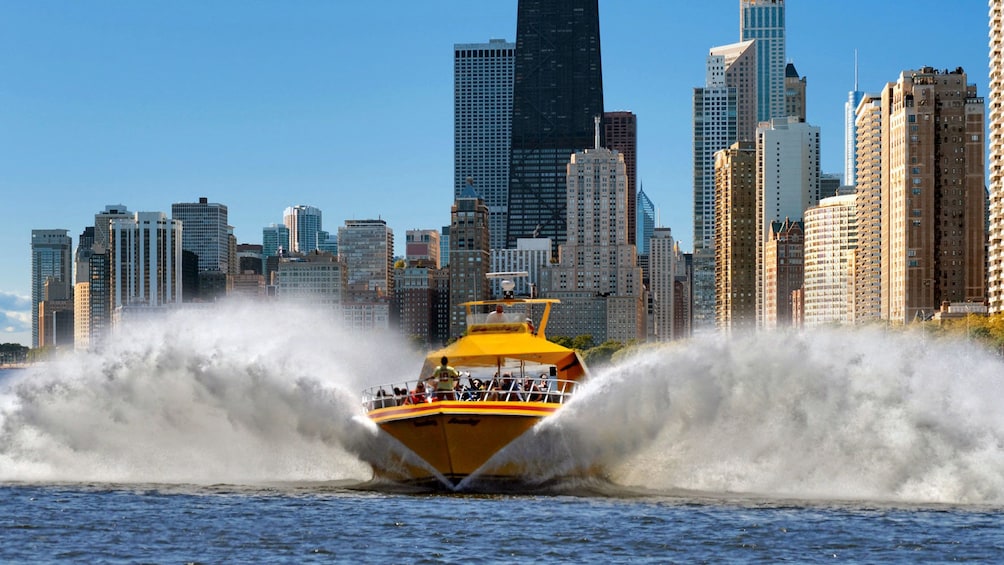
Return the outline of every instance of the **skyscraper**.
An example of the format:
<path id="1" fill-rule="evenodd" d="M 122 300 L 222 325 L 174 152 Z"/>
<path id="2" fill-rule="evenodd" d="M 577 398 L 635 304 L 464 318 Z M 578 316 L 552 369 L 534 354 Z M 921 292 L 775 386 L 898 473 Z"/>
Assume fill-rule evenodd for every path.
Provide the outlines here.
<path id="1" fill-rule="evenodd" d="M 989 0 L 990 51 L 989 56 L 990 67 L 989 98 L 989 178 L 990 208 L 989 239 L 988 287 L 987 292 L 989 313 L 1004 313 L 1004 14 L 1004 0 Z"/>
<path id="2" fill-rule="evenodd" d="M 454 44 L 454 200 L 460 196 L 470 178 L 489 210 L 489 226 L 492 249 L 505 248 L 509 185 L 515 44 L 501 39 L 491 39 L 488 43 Z"/>
<path id="3" fill-rule="evenodd" d="M 599 146 L 574 153 L 567 167 L 568 193 L 567 197 L 568 221 L 567 242 L 561 246 L 560 265 L 548 270 L 549 279 L 542 284 L 547 295 L 562 299 L 563 308 L 574 308 L 575 316 L 564 316 L 548 328 L 557 335 L 591 335 L 599 342 L 610 339 L 625 342 L 644 338 L 646 326 L 644 294 L 642 290 L 643 271 L 637 265 L 636 247 L 628 242 L 628 219 L 625 205 L 627 186 L 626 169 L 622 154 Z M 599 144 L 600 119 L 597 115 L 594 143 Z"/>
<path id="4" fill-rule="evenodd" d="M 818 204 L 820 192 L 820 128 L 790 117 L 762 123 L 757 131 L 757 252 L 757 300 L 758 322 L 763 322 L 769 314 L 765 311 L 764 288 L 765 244 L 768 240 L 772 222 L 803 219 L 805 210 Z"/>
<path id="5" fill-rule="evenodd" d="M 754 329 L 756 324 L 755 294 L 756 256 L 756 145 L 752 142 L 737 142 L 729 148 L 717 152 L 715 161 L 716 183 L 715 269 L 716 311 L 716 324 L 719 329 L 729 332 Z"/>
<path id="6" fill-rule="evenodd" d="M 72 239 L 64 229 L 39 229 L 31 231 L 32 279 L 32 308 L 31 312 L 32 328 L 32 348 L 39 348 L 39 305 L 45 298 L 46 282 L 52 280 L 50 290 L 63 296 L 72 296 L 72 268 Z"/>
<path id="7" fill-rule="evenodd" d="M 806 122 L 806 97 L 807 81 L 806 77 L 799 76 L 798 72 L 793 63 L 786 63 L 784 80 L 785 88 L 785 116 L 789 117 L 793 116 L 798 118 L 802 122 Z"/>
<path id="8" fill-rule="evenodd" d="M 845 186 L 856 186 L 857 180 L 857 112 L 858 106 L 866 94 L 859 90 L 858 81 L 857 56 L 855 51 L 854 89 L 848 93 L 848 99 L 845 105 L 845 123 L 844 182 Z"/>
<path id="9" fill-rule="evenodd" d="M 624 159 L 627 178 L 627 204 L 629 237 L 628 242 L 637 246 L 636 234 L 636 197 L 638 189 L 637 178 L 637 118 L 634 113 L 627 111 L 617 111 L 613 112 L 605 112 L 603 116 L 605 147 L 621 154 Z"/>
<path id="10" fill-rule="evenodd" d="M 136 212 L 132 218 L 118 218 L 111 221 L 111 239 L 109 251 L 111 281 L 110 290 L 113 324 L 125 313 L 134 310 L 148 310 L 182 303 L 182 286 L 181 275 L 183 224 L 181 220 L 169 218 L 162 212 Z"/>
<path id="11" fill-rule="evenodd" d="M 637 218 L 636 222 L 637 228 L 637 247 L 639 255 L 648 255 L 650 251 L 650 240 L 654 233 L 656 218 L 656 211 L 654 203 L 642 189 L 639 190 L 637 197 Z"/>
<path id="12" fill-rule="evenodd" d="M 694 326 L 700 328 L 711 328 L 715 323 L 715 210 L 715 154 L 739 141 L 754 141 L 756 132 L 757 68 L 757 53 L 754 40 L 711 48 L 707 57 L 705 86 L 694 89 L 693 167 L 694 185 L 694 241 L 693 276 Z"/>
<path id="13" fill-rule="evenodd" d="M 823 198 L 818 205 L 805 212 L 804 275 L 804 326 L 810 327 L 836 323 L 844 324 L 852 322 L 853 314 L 850 308 L 853 279 L 854 252 L 857 244 L 857 220 L 855 212 L 855 194 Z"/>
<path id="14" fill-rule="evenodd" d="M 593 146 L 593 118 L 603 114 L 603 103 L 598 0 L 519 0 L 517 15 L 509 200 L 506 242 L 508 247 L 515 247 L 517 239 L 527 237 L 547 237 L 559 246 L 566 240 L 566 167 L 571 154 Z"/>
<path id="15" fill-rule="evenodd" d="M 453 337 L 460 337 L 466 330 L 466 322 L 465 309 L 460 305 L 469 301 L 490 299 L 487 275 L 490 264 L 490 245 L 488 229 L 488 209 L 484 201 L 469 185 L 451 207 L 451 222 L 448 235 L 449 241 L 450 279 L 449 292 L 450 296 L 449 335 Z"/>
<path id="16" fill-rule="evenodd" d="M 883 318 L 902 323 L 930 317 L 944 302 L 982 301 L 986 295 L 986 216 L 984 118 L 984 102 L 961 68 L 946 72 L 924 67 L 920 70 L 904 71 L 897 82 L 888 84 L 882 93 L 882 252 Z"/>
<path id="17" fill-rule="evenodd" d="M 669 227 L 658 227 L 653 229 L 649 249 L 649 274 L 652 309 L 652 334 L 649 338 L 659 341 L 668 341 L 676 338 L 677 312 L 675 307 L 678 269 L 678 251 Z"/>
<path id="18" fill-rule="evenodd" d="M 323 231 L 322 224 L 322 211 L 316 207 L 305 205 L 298 205 L 285 208 L 282 221 L 289 231 L 289 251 L 305 254 L 318 249 L 319 233 Z"/>
<path id="19" fill-rule="evenodd" d="M 794 324 L 801 325 L 801 309 L 804 279 L 804 226 L 801 220 L 786 219 L 772 222 L 768 231 L 768 240 L 764 244 L 763 289 L 764 314 L 763 327 L 770 329 Z M 797 303 L 792 297 L 796 292 L 799 297 Z"/>
<path id="20" fill-rule="evenodd" d="M 756 40 L 757 80 L 757 120 L 762 121 L 785 117 L 785 86 L 784 82 L 786 58 L 785 31 L 785 0 L 740 0 L 740 37 L 741 41 Z"/>
<path id="21" fill-rule="evenodd" d="M 199 271 L 216 271 L 228 274 L 231 266 L 229 234 L 232 229 L 228 224 L 228 210 L 226 205 L 215 203 L 209 203 L 207 198 L 201 196 L 196 203 L 173 203 L 171 212 L 172 218 L 182 222 L 182 248 L 197 254 Z"/>
<path id="22" fill-rule="evenodd" d="M 877 94 L 864 94 L 856 110 L 855 126 L 856 146 L 855 150 L 856 188 L 856 210 L 858 230 L 858 243 L 855 253 L 854 268 L 853 319 L 856 324 L 881 319 L 882 288 L 881 281 L 882 274 L 881 255 L 882 215 L 881 205 L 882 193 L 882 119 L 881 96 Z"/>
<path id="23" fill-rule="evenodd" d="M 339 259 L 345 262 L 347 270 L 347 283 L 349 292 L 366 293 L 389 298 L 393 296 L 393 262 L 394 240 L 393 232 L 382 219 L 370 219 L 366 220 L 345 220 L 344 226 L 338 228 Z"/>

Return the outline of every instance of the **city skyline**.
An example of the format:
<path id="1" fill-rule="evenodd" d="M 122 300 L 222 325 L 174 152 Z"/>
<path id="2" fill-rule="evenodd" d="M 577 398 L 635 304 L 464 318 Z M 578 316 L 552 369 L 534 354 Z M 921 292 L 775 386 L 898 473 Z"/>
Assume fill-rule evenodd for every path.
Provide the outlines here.
<path id="1" fill-rule="evenodd" d="M 23 3 L 0 8 L 0 64 L 6 80 L 0 91 L 0 189 L 5 196 L 0 234 L 0 341 L 24 341 L 30 281 L 30 230 L 67 229 L 76 248 L 81 230 L 107 204 L 120 203 L 135 211 L 168 211 L 171 204 L 203 197 L 227 206 L 239 243 L 261 243 L 262 228 L 275 223 L 285 207 L 302 203 L 322 208 L 333 226 L 349 219 L 384 219 L 392 230 L 435 228 L 448 224 L 453 195 L 452 49 L 455 44 L 515 39 L 516 0 L 474 6 L 456 1 L 434 2 L 437 9 L 403 4 L 383 13 L 370 6 L 303 5 L 292 11 L 279 6 L 236 3 L 92 6 L 65 2 Z M 692 250 L 691 88 L 703 84 L 707 50 L 736 41 L 740 2 L 728 0 L 696 5 L 648 1 L 599 1 L 605 109 L 634 111 L 638 120 L 638 180 L 658 208 L 661 221 L 686 251 Z M 904 40 L 898 7 L 853 2 L 836 5 L 787 1 L 787 57 L 808 80 L 807 121 L 821 128 L 822 172 L 843 171 L 843 105 L 854 86 L 854 50 L 858 50 L 860 91 L 876 92 L 907 69 L 963 67 L 981 95 L 987 95 L 987 2 L 966 0 L 942 15 L 936 1 L 914 3 L 912 13 L 938 13 L 942 25 L 926 30 L 915 46 Z M 821 21 L 834 37 L 821 40 Z"/>

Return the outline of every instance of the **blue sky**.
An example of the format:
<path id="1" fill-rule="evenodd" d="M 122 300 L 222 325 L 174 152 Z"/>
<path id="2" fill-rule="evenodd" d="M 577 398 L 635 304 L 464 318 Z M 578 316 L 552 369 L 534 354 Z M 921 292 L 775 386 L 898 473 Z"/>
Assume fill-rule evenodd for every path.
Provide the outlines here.
<path id="1" fill-rule="evenodd" d="M 131 211 L 170 211 L 170 204 L 204 197 L 227 205 L 239 242 L 260 243 L 262 226 L 280 222 L 285 206 L 305 203 L 323 209 L 325 228 L 333 231 L 347 219 L 384 218 L 394 230 L 400 250 L 407 228 L 438 228 L 448 223 L 452 192 L 452 44 L 515 37 L 516 0 L 254 1 L 0 0 L 0 341 L 31 342 L 24 297 L 30 296 L 30 230 L 66 228 L 75 239 L 106 204 L 125 204 Z M 605 109 L 630 110 L 639 115 L 638 175 L 659 209 L 660 219 L 689 251 L 692 238 L 691 89 L 703 85 L 707 49 L 738 40 L 738 1 L 600 0 Z M 787 2 L 787 57 L 808 80 L 808 122 L 821 127 L 823 172 L 843 172 L 843 104 L 853 84 L 854 49 L 859 51 L 860 90 L 877 91 L 907 68 L 964 68 L 983 96 L 987 85 L 987 4 L 985 0 L 914 0 L 906 11 L 900 2 L 791 0 Z"/>

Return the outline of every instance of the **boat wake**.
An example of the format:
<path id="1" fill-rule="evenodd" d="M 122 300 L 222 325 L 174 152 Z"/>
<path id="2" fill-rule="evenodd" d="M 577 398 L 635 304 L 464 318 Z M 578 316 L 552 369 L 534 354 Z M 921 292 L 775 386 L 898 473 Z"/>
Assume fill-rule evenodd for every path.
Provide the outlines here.
<path id="1" fill-rule="evenodd" d="M 0 481 L 62 481 L 126 483 L 248 483 L 272 481 L 367 480 L 370 468 L 359 459 L 388 450 L 361 408 L 357 391 L 374 379 L 402 379 L 419 359 L 378 354 L 316 312 L 266 306 L 234 305 L 213 314 L 211 324 L 203 311 L 181 311 L 153 324 L 134 324 L 116 335 L 113 344 L 100 353 L 76 353 L 10 377 L 0 384 Z"/>
<path id="2" fill-rule="evenodd" d="M 715 337 L 650 349 L 596 376 L 570 405 L 499 456 L 523 460 L 544 476 L 588 467 L 605 468 L 615 484 L 652 490 L 750 494 L 801 499 L 1004 504 L 1004 362 L 971 344 L 947 340 L 935 340 L 913 333 L 835 329 L 803 334 L 769 333 L 734 339 Z"/>
<path id="3" fill-rule="evenodd" d="M 587 492 L 610 492 L 605 482 L 589 483 L 600 472 L 618 491 L 736 493 L 803 499 L 1004 504 L 1004 362 L 968 344 L 904 333 L 836 329 L 810 333 L 766 333 L 738 338 L 708 337 L 647 349 L 592 377 L 569 404 L 498 454 L 482 470 L 490 476 L 492 466 L 519 462 L 532 481 L 556 492 L 580 483 Z M 0 482 L 54 482 L 236 484 L 291 482 L 365 483 L 372 476 L 367 462 L 408 459 L 367 419 L 356 392 L 367 386 L 413 379 L 423 357 L 392 337 L 358 336 L 325 320 L 317 313 L 270 306 L 233 305 L 207 319 L 204 312 L 183 311 L 149 325 L 134 325 L 102 353 L 72 355 L 0 379 Z M 553 488 L 559 477 L 586 476 L 584 482 Z"/>

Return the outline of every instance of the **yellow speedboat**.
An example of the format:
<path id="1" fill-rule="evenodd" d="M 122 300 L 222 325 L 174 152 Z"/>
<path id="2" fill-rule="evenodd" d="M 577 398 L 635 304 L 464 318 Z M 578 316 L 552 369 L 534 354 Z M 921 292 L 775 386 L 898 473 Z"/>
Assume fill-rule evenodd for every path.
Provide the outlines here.
<path id="1" fill-rule="evenodd" d="M 576 351 L 548 341 L 544 333 L 555 299 L 511 298 L 465 303 L 468 330 L 464 336 L 446 347 L 428 354 L 419 379 L 406 383 L 377 386 L 364 391 L 363 398 L 370 418 L 383 430 L 411 452 L 408 456 L 373 464 L 376 477 L 398 482 L 462 491 L 472 481 L 478 485 L 528 482 L 525 471 L 517 461 L 491 461 L 492 457 L 543 419 L 555 413 L 566 402 L 586 373 L 583 363 Z M 460 374 L 452 390 L 436 390 L 438 383 L 432 378 L 443 357 Z M 542 310 L 538 324 L 534 326 L 532 313 Z M 501 311 L 485 313 L 486 308 Z"/>

